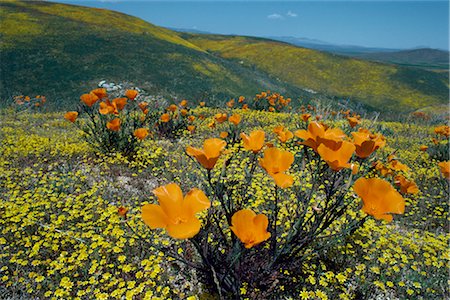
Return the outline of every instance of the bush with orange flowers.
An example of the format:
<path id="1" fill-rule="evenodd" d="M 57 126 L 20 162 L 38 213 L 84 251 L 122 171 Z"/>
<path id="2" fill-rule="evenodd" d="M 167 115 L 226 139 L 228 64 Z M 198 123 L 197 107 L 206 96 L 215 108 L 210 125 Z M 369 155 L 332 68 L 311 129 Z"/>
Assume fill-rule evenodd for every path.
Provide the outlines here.
<path id="1" fill-rule="evenodd" d="M 139 100 L 139 91 L 132 89 L 123 91 L 123 96 L 115 92 L 111 96 L 105 88 L 97 88 L 85 94 L 80 97 L 80 104 L 77 111 L 70 111 L 64 114 L 64 118 L 68 121 L 76 125 L 84 133 L 83 137 L 93 149 L 102 153 L 109 153 L 118 152 L 130 158 L 135 154 L 139 145 L 141 140 L 145 139 L 150 134 L 149 125 L 153 123 L 156 116 L 155 113 L 149 111 L 149 103 Z"/>
<path id="2" fill-rule="evenodd" d="M 362 128 L 348 136 L 341 129 L 311 120 L 306 129 L 296 130 L 295 134 L 282 126 L 275 128 L 276 137 L 268 143 L 268 136 L 263 130 L 255 130 L 249 133 L 241 132 L 238 146 L 218 138 L 205 139 L 202 149 L 191 146 L 186 147 L 187 155 L 194 160 L 204 175 L 199 184 L 202 189 L 194 189 L 184 197 L 179 186 L 173 183 L 154 189 L 159 204 L 147 204 L 142 207 L 142 218 L 151 229 L 164 228 L 171 237 L 177 240 L 184 240 L 191 250 L 181 259 L 197 269 L 207 287 L 221 298 L 238 298 L 243 285 L 265 292 L 260 297 L 265 298 L 273 293 L 277 282 L 284 282 L 280 269 L 296 274 L 306 259 L 329 247 L 362 226 L 370 215 L 377 220 L 392 221 L 394 216 L 405 213 L 405 200 L 401 194 L 418 193 L 417 185 L 405 177 L 380 178 L 374 170 L 373 164 L 377 159 L 377 149 L 385 147 L 386 142 L 383 136 Z M 241 123 L 241 117 L 235 114 L 227 116 L 222 113 L 215 116 L 216 122 L 229 122 L 233 127 Z M 392 159 L 389 167 L 403 173 L 408 168 L 398 161 Z M 254 184 L 268 185 L 266 192 L 255 197 Z M 287 198 L 290 204 L 285 207 Z"/>

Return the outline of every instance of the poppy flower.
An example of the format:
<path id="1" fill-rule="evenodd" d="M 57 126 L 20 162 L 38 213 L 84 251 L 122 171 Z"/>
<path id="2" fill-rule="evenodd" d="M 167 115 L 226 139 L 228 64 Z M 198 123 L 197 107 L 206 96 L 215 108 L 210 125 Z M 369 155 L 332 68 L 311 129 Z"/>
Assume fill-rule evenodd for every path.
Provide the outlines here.
<path id="1" fill-rule="evenodd" d="M 174 104 L 172 104 L 166 109 L 172 112 L 174 112 L 179 108 Z"/>
<path id="2" fill-rule="evenodd" d="M 144 128 L 139 128 L 134 131 L 134 136 L 140 140 L 141 140 L 145 139 L 148 135 L 149 133 L 148 129 Z"/>
<path id="3" fill-rule="evenodd" d="M 281 126 L 282 128 L 281 129 L 278 127 L 275 128 L 274 131 L 277 135 L 280 142 L 284 143 L 293 138 L 293 136 L 294 136 L 292 132 L 286 129 L 282 126 Z"/>
<path id="4" fill-rule="evenodd" d="M 227 138 L 229 134 L 227 133 L 229 132 L 221 132 L 220 135 L 221 138 L 223 139 Z"/>
<path id="5" fill-rule="evenodd" d="M 269 107 L 268 111 L 271 112 L 275 112 L 276 111 L 274 107 L 270 106 L 272 107 Z"/>
<path id="6" fill-rule="evenodd" d="M 445 178 L 450 179 L 450 161 L 442 161 L 444 162 L 440 162 L 438 165 L 442 174 Z"/>
<path id="7" fill-rule="evenodd" d="M 90 92 L 94 94 L 100 99 L 101 99 L 107 96 L 107 92 L 105 88 L 98 88 L 93 90 Z"/>
<path id="8" fill-rule="evenodd" d="M 353 154 L 355 150 L 355 146 L 351 143 L 346 141 L 343 141 L 340 146 L 341 147 L 335 148 L 329 148 L 324 144 L 320 144 L 317 150 L 318 153 L 324 161 L 326 161 L 332 170 L 338 171 L 344 168 L 349 168 L 352 166 L 348 163 Z"/>
<path id="9" fill-rule="evenodd" d="M 170 121 L 170 115 L 166 113 L 164 114 L 160 117 L 160 121 L 166 123 Z"/>
<path id="10" fill-rule="evenodd" d="M 74 111 L 69 111 L 71 112 L 67 112 L 64 116 L 65 119 L 73 123 L 75 122 L 78 116 L 78 112 Z"/>
<path id="11" fill-rule="evenodd" d="M 227 114 L 223 113 L 219 113 L 215 115 L 215 119 L 218 123 L 222 123 L 226 121 L 227 119 Z"/>
<path id="12" fill-rule="evenodd" d="M 203 107 L 207 104 L 204 102 L 200 102 L 199 105 L 201 107 Z"/>
<path id="13" fill-rule="evenodd" d="M 305 114 L 301 114 L 301 119 L 305 122 L 306 122 L 311 118 L 311 114 L 307 113 L 303 113 Z"/>
<path id="14" fill-rule="evenodd" d="M 90 94 L 84 94 L 80 97 L 81 101 L 85 103 L 88 107 L 90 107 L 96 103 L 99 99 L 97 95 L 93 93 L 88 93 Z"/>
<path id="15" fill-rule="evenodd" d="M 192 132 L 194 131 L 196 127 L 193 125 L 189 125 L 188 124 L 187 129 L 190 133 L 194 133 Z"/>
<path id="16" fill-rule="evenodd" d="M 419 191 L 418 187 L 414 181 L 406 179 L 403 175 L 398 175 L 396 176 L 395 177 L 395 182 L 399 187 L 400 185 L 400 192 L 403 194 L 417 194 Z"/>
<path id="17" fill-rule="evenodd" d="M 126 218 L 127 213 L 128 211 L 128 209 L 122 206 L 118 208 L 118 214 L 122 217 Z"/>
<path id="18" fill-rule="evenodd" d="M 284 173 L 288 170 L 294 161 L 294 155 L 287 151 L 273 147 L 271 148 L 267 148 L 264 152 L 264 157 L 259 159 L 260 164 L 263 168 L 275 181 L 278 186 L 282 188 L 286 188 L 292 186 L 293 182 L 293 177 Z"/>
<path id="19" fill-rule="evenodd" d="M 421 145 L 419 149 L 421 149 L 419 150 L 425 152 L 428 148 L 428 146 L 426 145 Z"/>
<path id="20" fill-rule="evenodd" d="M 127 103 L 127 98 L 116 98 L 114 99 L 113 99 L 112 103 L 115 104 L 118 110 L 123 110 L 123 109 Z"/>
<path id="21" fill-rule="evenodd" d="M 265 241 L 270 238 L 271 234 L 267 231 L 268 223 L 268 219 L 266 215 L 262 214 L 256 215 L 256 213 L 249 209 L 242 209 L 233 214 L 231 222 L 232 224 L 231 228 L 230 228 L 233 232 L 244 245 L 248 249 L 261 243 Z"/>
<path id="22" fill-rule="evenodd" d="M 434 132 L 439 135 L 444 135 L 442 136 L 449 137 L 450 135 L 450 127 L 446 125 L 441 125 L 443 126 L 439 126 L 435 128 L 434 127 Z"/>
<path id="23" fill-rule="evenodd" d="M 253 153 L 256 153 L 260 151 L 264 145 L 265 133 L 264 131 L 260 130 L 255 130 L 250 133 L 250 136 L 248 136 L 244 133 L 241 133 L 240 136 L 241 137 L 243 141 L 244 147 L 246 150 L 253 151 Z"/>
<path id="24" fill-rule="evenodd" d="M 241 116 L 238 114 L 232 114 L 234 115 L 230 116 L 228 120 L 233 124 L 237 126 L 241 121 Z"/>
<path id="25" fill-rule="evenodd" d="M 245 97 L 244 96 L 240 96 L 238 100 L 239 103 L 241 103 L 245 101 Z"/>
<path id="26" fill-rule="evenodd" d="M 186 107 L 188 102 L 188 101 L 183 99 L 180 103 L 181 108 L 182 107 Z"/>
<path id="27" fill-rule="evenodd" d="M 158 199 L 159 204 L 147 204 L 142 207 L 142 218 L 145 224 L 152 229 L 161 228 L 165 229 L 170 236 L 176 239 L 186 239 L 191 238 L 197 234 L 200 230 L 201 225 L 199 219 L 194 215 L 210 207 L 210 202 L 206 195 L 201 190 L 194 188 L 188 192 L 184 198 L 181 188 L 175 182 L 167 185 L 156 188 L 152 191 Z"/>
<path id="28" fill-rule="evenodd" d="M 339 148 L 342 142 L 346 136 L 339 128 L 327 128 L 322 124 L 315 121 L 308 124 L 308 130 L 297 130 L 295 133 L 296 136 L 304 140 L 301 144 L 310 147 L 317 152 L 317 149 L 320 144 L 325 144 L 329 148 L 335 149 Z"/>
<path id="29" fill-rule="evenodd" d="M 106 101 L 102 102 L 100 102 L 99 107 L 99 112 L 104 115 L 109 114 L 114 114 L 118 115 L 119 114 L 118 110 L 117 105 L 115 102 L 111 103 L 108 99 Z"/>
<path id="30" fill-rule="evenodd" d="M 399 161 L 395 159 L 392 159 L 389 164 L 389 168 L 396 171 L 403 171 L 407 172 L 409 169 L 409 167 L 404 164 L 403 164 Z"/>
<path id="31" fill-rule="evenodd" d="M 144 112 L 147 108 L 149 104 L 147 102 L 143 101 L 138 104 L 138 105 L 140 109 Z"/>
<path id="32" fill-rule="evenodd" d="M 128 99 L 133 100 L 137 97 L 138 93 L 138 91 L 136 90 L 126 90 L 125 95 Z"/>
<path id="33" fill-rule="evenodd" d="M 232 99 L 226 103 L 227 107 L 231 108 L 234 106 L 235 102 L 235 101 L 236 100 Z"/>
<path id="34" fill-rule="evenodd" d="M 192 122 L 196 119 L 196 117 L 192 115 L 188 117 L 188 119 L 191 123 Z"/>
<path id="35" fill-rule="evenodd" d="M 181 109 L 180 112 L 182 116 L 186 116 L 188 113 L 189 112 L 185 109 Z"/>
<path id="36" fill-rule="evenodd" d="M 378 178 L 372 178 L 368 179 L 364 178 L 359 178 L 354 184 L 353 188 L 356 194 L 362 199 L 363 203 L 362 211 L 378 219 L 382 219 L 390 222 L 393 218 L 392 214 L 403 214 L 405 209 L 405 201 L 398 191 L 396 191 L 389 182 Z"/>
<path id="37" fill-rule="evenodd" d="M 242 106 L 242 110 L 248 110 L 249 109 L 248 104 L 245 104 Z"/>
<path id="38" fill-rule="evenodd" d="M 106 127 L 111 130 L 114 131 L 118 131 L 120 128 L 121 122 L 119 118 L 116 118 L 108 122 L 107 123 Z"/>
<path id="39" fill-rule="evenodd" d="M 348 122 L 350 126 L 351 127 L 353 128 L 361 122 L 355 117 L 347 117 Z"/>
<path id="40" fill-rule="evenodd" d="M 221 139 L 213 138 L 205 140 L 203 145 L 203 149 L 200 149 L 189 146 L 186 149 L 187 154 L 196 158 L 197 161 L 205 168 L 209 170 L 214 168 L 215 165 L 222 151 L 225 147 L 227 143 Z"/>
<path id="41" fill-rule="evenodd" d="M 385 138 L 381 134 L 377 135 L 373 135 L 366 129 L 361 129 L 357 132 L 351 132 L 354 140 L 354 144 L 356 148 L 356 155 L 361 158 L 366 158 L 370 156 L 374 151 L 385 146 L 386 142 Z"/>

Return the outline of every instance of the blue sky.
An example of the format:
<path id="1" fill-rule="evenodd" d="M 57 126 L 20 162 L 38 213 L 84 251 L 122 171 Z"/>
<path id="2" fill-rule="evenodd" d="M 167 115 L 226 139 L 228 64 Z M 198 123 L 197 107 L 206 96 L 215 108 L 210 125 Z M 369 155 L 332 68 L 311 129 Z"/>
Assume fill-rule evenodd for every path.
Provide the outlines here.
<path id="1" fill-rule="evenodd" d="M 222 1 L 214 0 L 192 1 L 159 1 L 137 0 L 132 1 L 112 0 L 95 0 L 91 1 L 75 0 L 55 1 L 110 9 L 133 15 L 157 25 L 175 28 L 193 29 L 223 34 L 237 34 L 255 36 L 290 36 L 320 40 L 334 44 L 403 49 L 418 47 L 427 47 L 443 49 L 449 49 L 449 5 L 447 1 L 310 1 Z"/>

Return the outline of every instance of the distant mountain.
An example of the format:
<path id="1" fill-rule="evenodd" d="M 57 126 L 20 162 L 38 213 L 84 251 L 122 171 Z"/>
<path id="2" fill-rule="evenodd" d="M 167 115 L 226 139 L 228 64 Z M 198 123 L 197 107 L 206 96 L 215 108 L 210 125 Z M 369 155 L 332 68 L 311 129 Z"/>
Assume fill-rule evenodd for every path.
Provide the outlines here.
<path id="1" fill-rule="evenodd" d="M 379 48 L 375 47 L 366 47 L 350 45 L 338 45 L 315 39 L 293 37 L 291 36 L 268 36 L 267 38 L 284 42 L 298 46 L 323 51 L 344 55 L 349 55 L 366 53 L 381 52 L 391 52 L 400 51 L 400 49 Z"/>
<path id="2" fill-rule="evenodd" d="M 383 62 L 392 63 L 400 65 L 416 67 L 420 67 L 430 69 L 436 69 L 449 70 L 449 52 L 441 50 L 427 48 L 423 48 L 419 49 L 408 50 L 393 52 L 387 52 L 381 53 L 381 52 L 362 54 L 358 56 L 361 58 L 376 61 Z"/>
<path id="3" fill-rule="evenodd" d="M 104 79 L 114 82 L 131 82 L 154 94 L 160 94 L 170 98 L 183 97 L 194 100 L 207 99 L 218 104 L 232 97 L 242 95 L 250 97 L 263 90 L 269 89 L 296 98 L 347 99 L 379 111 L 409 111 L 428 106 L 436 106 L 448 103 L 448 74 L 432 72 L 361 60 L 299 47 L 282 42 L 261 38 L 181 33 L 153 25 L 137 18 L 113 11 L 40 1 L 11 1 L 2 0 L 0 6 L 0 99 L 4 100 L 18 94 L 45 95 L 52 99 L 59 109 L 64 109 L 79 101 L 79 96 Z"/>

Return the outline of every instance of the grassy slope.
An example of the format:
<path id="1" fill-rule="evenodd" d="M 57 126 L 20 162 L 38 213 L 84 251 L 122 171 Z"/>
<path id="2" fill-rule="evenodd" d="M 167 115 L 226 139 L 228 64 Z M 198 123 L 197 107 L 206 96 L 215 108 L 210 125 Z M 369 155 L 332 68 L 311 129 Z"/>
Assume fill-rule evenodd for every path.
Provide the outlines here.
<path id="1" fill-rule="evenodd" d="M 53 99 L 72 98 L 74 102 L 83 93 L 103 79 L 119 81 L 129 81 L 152 92 L 197 99 L 209 95 L 221 99 L 225 97 L 243 94 L 248 96 L 253 95 L 263 89 L 270 88 L 294 94 L 298 91 L 288 84 L 281 83 L 264 73 L 244 68 L 240 64 L 212 56 L 172 31 L 158 27 L 133 17 L 112 11 L 52 3 L 8 1 L 0 3 L 1 76 L 0 97 L 3 98 L 18 94 L 44 94 Z"/>
<path id="2" fill-rule="evenodd" d="M 296 85 L 332 95 L 347 97 L 362 102 L 367 105 L 378 110 L 392 110 L 396 111 L 413 109 L 433 105 L 439 105 L 448 101 L 448 75 L 431 72 L 364 61 L 293 46 L 283 43 L 262 39 L 234 36 L 200 35 L 188 35 L 183 35 L 191 42 L 204 49 L 216 53 L 224 58 L 242 60 L 274 75 L 283 80 Z"/>

